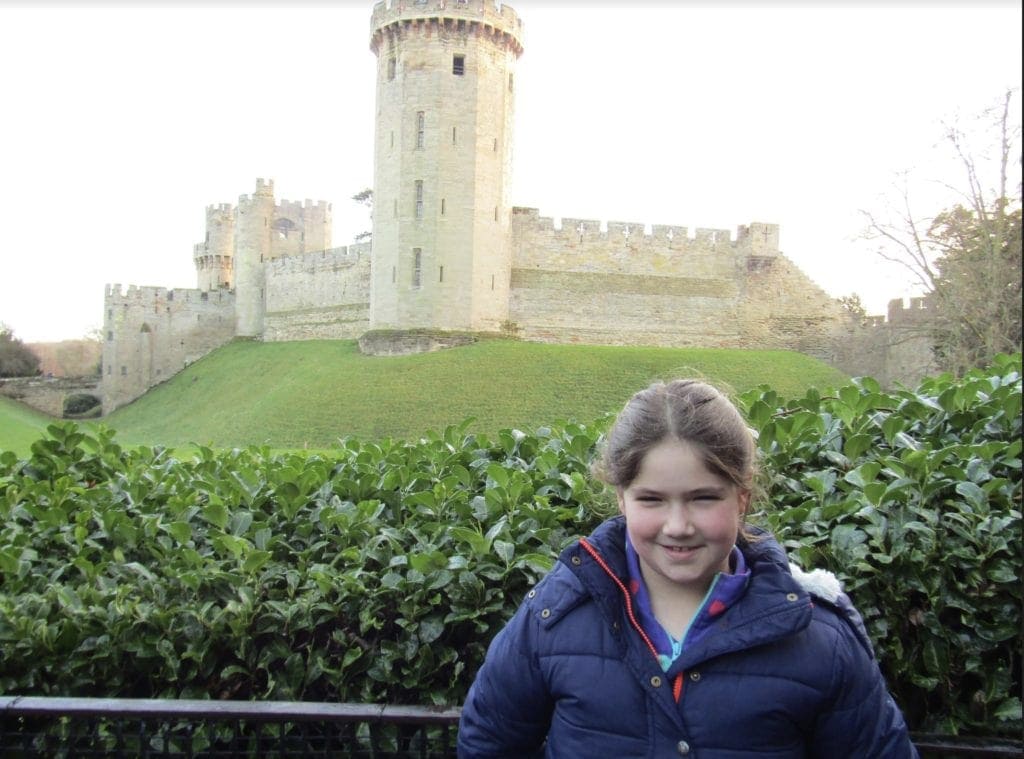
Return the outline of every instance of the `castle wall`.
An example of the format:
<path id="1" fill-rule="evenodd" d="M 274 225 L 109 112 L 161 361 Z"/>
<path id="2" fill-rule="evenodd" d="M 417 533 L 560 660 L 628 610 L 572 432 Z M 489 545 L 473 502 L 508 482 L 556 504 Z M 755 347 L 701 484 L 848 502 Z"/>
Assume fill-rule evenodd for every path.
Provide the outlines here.
<path id="1" fill-rule="evenodd" d="M 835 341 L 846 325 L 847 315 L 838 302 L 815 283 L 784 255 L 778 254 L 770 256 L 747 256 L 738 278 L 741 289 L 737 311 L 740 334 L 735 347 L 750 349 L 784 349 L 795 350 L 830 362 L 834 359 Z"/>
<path id="2" fill-rule="evenodd" d="M 364 243 L 298 256 L 277 258 L 265 264 L 266 306 L 264 340 L 277 341 L 313 339 L 354 339 L 369 329 L 370 243 Z"/>
<path id="3" fill-rule="evenodd" d="M 169 378 L 189 364 L 230 340 L 235 334 L 235 294 L 229 290 L 202 291 L 195 289 L 173 289 L 129 286 L 125 292 L 116 284 L 105 289 L 104 343 L 101 386 L 104 413 L 108 413 L 138 397 L 151 387 Z"/>
<path id="4" fill-rule="evenodd" d="M 837 341 L 833 364 L 852 376 L 869 376 L 878 380 L 883 387 L 892 388 L 898 385 L 914 388 L 923 378 L 939 373 L 932 351 L 933 341 L 930 328 L 932 319 L 927 298 L 911 298 L 906 305 L 902 298 L 889 301 L 886 315 L 869 317 L 861 324 L 850 326 Z"/>
<path id="5" fill-rule="evenodd" d="M 551 218 L 540 217 L 534 208 L 513 209 L 512 240 L 513 261 L 509 329 L 522 338 L 552 342 L 689 347 L 792 348 L 820 355 L 829 353 L 829 334 L 837 328 L 843 313 L 831 298 L 778 252 L 778 226 L 760 223 L 740 227 L 734 240 L 727 230 L 699 228 L 691 238 L 686 227 L 655 225 L 648 231 L 640 222 L 608 222 L 605 229 L 599 221 L 565 218 L 557 228 Z"/>

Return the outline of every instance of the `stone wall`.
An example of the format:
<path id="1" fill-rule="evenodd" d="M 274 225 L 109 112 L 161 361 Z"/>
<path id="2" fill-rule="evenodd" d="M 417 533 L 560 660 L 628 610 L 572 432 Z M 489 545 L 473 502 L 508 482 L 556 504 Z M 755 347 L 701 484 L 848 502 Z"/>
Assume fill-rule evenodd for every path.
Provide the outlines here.
<path id="1" fill-rule="evenodd" d="M 103 410 L 105 414 L 137 398 L 152 386 L 164 381 L 205 354 L 229 341 L 235 334 L 235 295 L 229 290 L 208 291 L 129 286 L 124 292 L 119 284 L 106 287 L 102 379 Z"/>
<path id="2" fill-rule="evenodd" d="M 861 324 L 849 327 L 835 342 L 834 365 L 852 376 L 871 376 L 886 388 L 893 388 L 897 386 L 914 387 L 925 377 L 935 375 L 940 371 L 932 353 L 932 339 L 929 326 L 931 321 L 930 307 L 926 298 L 911 298 L 906 305 L 902 298 L 889 301 L 886 316 L 870 316 Z"/>
<path id="3" fill-rule="evenodd" d="M 728 230 L 698 228 L 691 238 L 686 227 L 663 225 L 646 226 L 639 222 L 607 222 L 564 218 L 559 225 L 529 208 L 516 208 L 513 213 L 512 236 L 513 265 L 508 329 L 524 339 L 540 341 L 678 347 L 788 348 L 828 359 L 833 335 L 844 317 L 837 303 L 778 251 L 778 225 L 758 223 L 739 227 L 734 240 Z"/>
<path id="4" fill-rule="evenodd" d="M 277 258 L 265 264 L 266 309 L 263 339 L 271 341 L 314 339 L 354 339 L 369 329 L 370 243 L 365 243 L 297 256 Z"/>
<path id="5" fill-rule="evenodd" d="M 62 418 L 64 402 L 68 395 L 82 393 L 100 396 L 99 378 L 94 376 L 87 377 L 40 377 L 0 379 L 0 395 L 16 400 L 51 416 L 58 418 Z"/>

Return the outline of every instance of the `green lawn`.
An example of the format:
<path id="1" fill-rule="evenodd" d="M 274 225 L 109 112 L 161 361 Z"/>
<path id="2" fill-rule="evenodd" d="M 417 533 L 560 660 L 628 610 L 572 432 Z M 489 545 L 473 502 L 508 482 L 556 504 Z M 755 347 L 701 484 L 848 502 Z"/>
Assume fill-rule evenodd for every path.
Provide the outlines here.
<path id="1" fill-rule="evenodd" d="M 54 421 L 52 417 L 5 397 L 0 397 L 0 451 L 11 450 L 20 456 L 27 455 L 30 451 L 31 444 L 42 436 L 47 425 Z"/>
<path id="2" fill-rule="evenodd" d="M 367 439 L 416 437 L 474 417 L 469 431 L 491 434 L 504 427 L 532 428 L 550 422 L 572 420 L 589 422 L 620 408 L 630 394 L 656 379 L 684 376 L 701 376 L 737 393 L 765 383 L 784 396 L 802 395 L 808 387 L 826 388 L 844 384 L 849 378 L 823 363 L 795 352 L 548 345 L 505 340 L 482 340 L 470 346 L 404 357 L 370 357 L 360 354 L 354 341 L 310 341 L 279 343 L 234 342 L 199 361 L 133 403 L 108 416 L 105 422 L 116 429 L 121 443 L 157 443 L 174 447 L 191 443 L 222 447 L 264 443 L 276 448 L 330 448 L 344 435 Z"/>

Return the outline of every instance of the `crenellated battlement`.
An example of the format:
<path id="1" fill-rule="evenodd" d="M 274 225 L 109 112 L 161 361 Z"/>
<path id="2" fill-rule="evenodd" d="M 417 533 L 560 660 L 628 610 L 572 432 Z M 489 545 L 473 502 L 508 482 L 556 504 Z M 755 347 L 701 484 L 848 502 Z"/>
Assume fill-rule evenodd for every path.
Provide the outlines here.
<path id="1" fill-rule="evenodd" d="M 764 255 L 778 252 L 778 225 L 760 223 L 738 226 L 735 238 L 729 230 L 697 227 L 691 237 L 687 226 L 657 224 L 651 225 L 636 221 L 607 221 L 567 217 L 541 217 L 537 209 L 516 207 L 512 212 L 512 224 L 535 234 L 574 241 L 578 243 L 622 241 L 632 247 L 676 248 L 729 246 L 745 251 Z"/>
<path id="2" fill-rule="evenodd" d="M 324 211 L 332 211 L 332 205 L 329 201 L 320 200 L 314 201 L 310 199 L 306 199 L 303 201 L 292 201 L 285 199 L 281 199 L 274 207 L 283 212 L 300 212 L 305 209 L 318 209 Z"/>
<path id="3" fill-rule="evenodd" d="M 119 283 L 105 285 L 105 302 L 107 306 L 140 306 L 149 307 L 158 305 L 170 307 L 174 304 L 196 305 L 209 303 L 216 304 L 232 302 L 235 297 L 230 290 L 205 291 L 192 288 L 170 288 L 154 286 L 146 286 L 128 285 L 126 289 Z"/>
<path id="4" fill-rule="evenodd" d="M 264 263 L 269 274 L 276 275 L 306 271 L 311 267 L 338 267 L 351 266 L 370 257 L 371 243 L 359 243 L 329 249 L 301 254 L 281 256 Z"/>
<path id="5" fill-rule="evenodd" d="M 929 300 L 924 297 L 911 297 L 906 305 L 903 298 L 892 299 L 888 302 L 886 320 L 890 324 L 896 326 L 917 326 L 931 321 L 932 315 Z"/>
<path id="6" fill-rule="evenodd" d="M 371 34 L 370 49 L 377 55 L 385 38 L 399 38 L 423 29 L 435 34 L 439 29 L 492 37 L 509 47 L 517 57 L 522 53 L 522 22 L 517 13 L 508 5 L 497 5 L 494 0 L 386 0 L 375 5 L 371 19 Z"/>

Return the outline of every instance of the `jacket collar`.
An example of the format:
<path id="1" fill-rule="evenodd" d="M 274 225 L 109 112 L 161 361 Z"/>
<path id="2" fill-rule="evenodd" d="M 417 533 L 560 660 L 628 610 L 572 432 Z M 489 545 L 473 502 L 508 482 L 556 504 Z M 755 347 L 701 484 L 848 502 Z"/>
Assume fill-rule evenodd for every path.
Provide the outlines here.
<path id="1" fill-rule="evenodd" d="M 757 541 L 739 540 L 737 544 L 743 554 L 751 573 L 749 589 L 722 617 L 719 630 L 684 651 L 668 674 L 691 667 L 713 657 L 778 640 L 801 630 L 810 623 L 812 603 L 809 594 L 793 579 L 784 550 L 766 531 L 751 529 Z M 602 523 L 586 540 L 603 561 L 598 563 L 577 541 L 564 550 L 560 559 L 578 579 L 587 595 L 594 601 L 610 625 L 626 623 L 622 588 L 628 581 L 625 548 L 625 518 L 619 515 Z"/>

